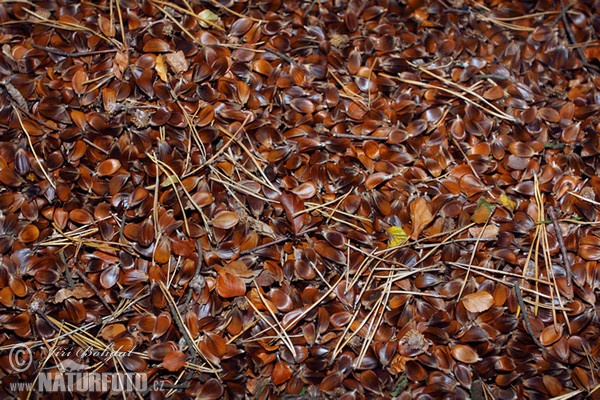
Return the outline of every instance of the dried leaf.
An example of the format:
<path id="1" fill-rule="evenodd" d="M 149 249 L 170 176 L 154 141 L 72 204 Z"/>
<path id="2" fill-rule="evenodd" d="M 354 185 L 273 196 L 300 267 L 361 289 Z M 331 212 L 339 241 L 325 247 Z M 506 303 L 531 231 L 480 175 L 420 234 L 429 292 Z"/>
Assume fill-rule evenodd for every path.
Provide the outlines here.
<path id="1" fill-rule="evenodd" d="M 205 9 L 198 14 L 198 16 L 201 20 L 200 25 L 204 28 L 208 28 L 213 24 L 219 20 L 219 16 L 212 11 L 208 9 Z"/>
<path id="2" fill-rule="evenodd" d="M 225 229 L 230 229 L 237 225 L 239 221 L 239 217 L 236 213 L 229 211 L 221 211 L 213 218 L 212 223 L 216 228 Z"/>
<path id="3" fill-rule="evenodd" d="M 32 224 L 25 226 L 25 228 L 19 233 L 19 238 L 22 242 L 27 243 L 33 242 L 38 239 L 40 232 L 36 225 Z"/>
<path id="4" fill-rule="evenodd" d="M 97 169 L 98 176 L 102 177 L 106 176 L 110 176 L 114 174 L 121 168 L 121 164 L 119 160 L 115 159 L 108 159 L 103 161 L 98 164 Z"/>
<path id="5" fill-rule="evenodd" d="M 486 222 L 494 210 L 495 206 L 482 197 L 480 197 L 477 203 L 477 207 L 474 212 L 471 218 L 473 222 L 478 224 Z"/>
<path id="6" fill-rule="evenodd" d="M 175 74 L 186 72 L 189 68 L 189 62 L 185 56 L 185 54 L 180 50 L 173 53 L 168 53 L 164 55 L 167 63 L 171 69 Z"/>
<path id="7" fill-rule="evenodd" d="M 516 207 L 516 202 L 510 198 L 504 193 L 503 193 L 499 196 L 498 200 L 500 204 L 509 210 L 513 212 Z"/>
<path id="8" fill-rule="evenodd" d="M 499 231 L 499 227 L 496 225 L 488 225 L 484 227 L 483 226 L 473 227 L 469 229 L 469 234 L 470 232 L 471 237 L 478 239 L 494 239 L 498 237 Z"/>
<path id="9" fill-rule="evenodd" d="M 115 53 L 113 61 L 113 72 L 118 80 L 123 77 L 123 74 L 129 65 L 129 57 L 127 52 L 119 51 Z"/>
<path id="10" fill-rule="evenodd" d="M 481 361 L 476 351 L 471 347 L 466 345 L 458 344 L 453 347 L 451 351 L 452 357 L 459 361 L 463 362 L 467 364 L 472 364 Z"/>
<path id="11" fill-rule="evenodd" d="M 207 400 L 216 400 L 222 398 L 224 390 L 222 386 L 217 379 L 213 378 L 203 384 L 200 389 L 197 396 L 198 399 Z"/>
<path id="12" fill-rule="evenodd" d="M 557 326 L 551 325 L 547 327 L 541 332 L 540 337 L 540 342 L 545 346 L 549 346 L 558 341 L 563 335 L 564 328 L 564 324 L 560 324 Z"/>
<path id="13" fill-rule="evenodd" d="M 244 278 L 250 278 L 254 276 L 253 272 L 248 267 L 245 263 L 239 260 L 231 262 L 225 266 L 217 269 L 217 271 L 221 270 L 227 273 Z"/>
<path id="14" fill-rule="evenodd" d="M 168 52 L 172 49 L 170 49 L 170 45 L 165 41 L 161 39 L 155 38 L 151 38 L 145 43 L 143 47 L 143 51 L 149 53 L 159 53 Z"/>
<path id="15" fill-rule="evenodd" d="M 410 237 L 414 240 L 418 239 L 419 235 L 423 230 L 433 219 L 433 215 L 430 210 L 428 202 L 423 198 L 419 197 L 410 204 L 410 209 L 413 229 Z"/>
<path id="16" fill-rule="evenodd" d="M 283 383 L 287 381 L 291 378 L 292 374 L 292 370 L 290 366 L 286 363 L 281 360 L 276 362 L 272 375 L 273 384 L 278 385 Z"/>
<path id="17" fill-rule="evenodd" d="M 186 355 L 182 351 L 176 350 L 177 351 L 172 351 L 167 354 L 164 358 L 162 362 L 162 366 L 166 369 L 171 372 L 175 372 L 181 369 L 185 365 L 186 359 Z"/>
<path id="18" fill-rule="evenodd" d="M 221 271 L 218 276 L 217 280 L 217 284 L 216 288 L 219 295 L 224 298 L 231 298 L 245 295 L 246 291 L 246 285 L 242 279 L 225 271 Z"/>
<path id="19" fill-rule="evenodd" d="M 388 244 L 388 248 L 399 246 L 408 240 L 408 236 L 402 227 L 398 226 L 391 226 L 385 230 L 392 236 Z"/>
<path id="20" fill-rule="evenodd" d="M 492 307 L 494 303 L 494 298 L 489 292 L 485 291 L 477 292 L 465 296 L 462 300 L 464 306 L 469 312 L 478 313 L 485 311 Z"/>
<path id="21" fill-rule="evenodd" d="M 168 82 L 167 69 L 163 56 L 159 54 L 156 58 L 155 67 L 156 72 L 160 79 L 165 82 Z"/>
<path id="22" fill-rule="evenodd" d="M 127 330 L 124 324 L 117 323 L 113 324 L 107 326 L 102 329 L 99 335 L 101 337 L 105 340 L 109 341 L 113 341 L 117 338 L 123 335 Z"/>
<path id="23" fill-rule="evenodd" d="M 309 216 L 305 213 L 297 215 L 296 214 L 304 210 L 304 201 L 297 195 L 293 193 L 282 193 L 280 196 L 281 203 L 284 208 L 288 220 L 292 225 L 293 231 L 296 235 L 300 232 L 309 219 Z"/>

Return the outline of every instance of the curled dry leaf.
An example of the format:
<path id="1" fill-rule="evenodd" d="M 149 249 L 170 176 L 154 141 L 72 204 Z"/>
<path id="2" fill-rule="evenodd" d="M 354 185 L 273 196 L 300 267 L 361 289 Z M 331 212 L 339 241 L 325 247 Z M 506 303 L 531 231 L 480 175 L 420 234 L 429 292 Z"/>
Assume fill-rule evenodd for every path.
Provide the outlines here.
<path id="1" fill-rule="evenodd" d="M 216 400 L 222 398 L 224 390 L 222 385 L 217 379 L 212 378 L 207 381 L 201 386 L 197 396 L 199 399 L 208 400 Z"/>
<path id="2" fill-rule="evenodd" d="M 109 341 L 113 341 L 123 335 L 128 329 L 122 324 L 118 323 L 116 324 L 112 324 L 107 326 L 101 330 L 100 335 L 103 339 Z"/>
<path id="3" fill-rule="evenodd" d="M 279 360 L 275 364 L 273 371 L 272 378 L 274 385 L 278 385 L 288 381 L 291 377 L 293 372 L 290 366 L 286 362 Z"/>
<path id="4" fill-rule="evenodd" d="M 117 172 L 121 168 L 121 164 L 119 160 L 115 159 L 107 159 L 98 164 L 97 171 L 98 176 L 102 177 L 106 176 L 110 176 Z"/>
<path id="5" fill-rule="evenodd" d="M 244 296 L 246 292 L 246 285 L 242 279 L 223 270 L 217 277 L 217 282 L 216 289 L 220 296 L 224 298 L 231 298 L 240 296 Z"/>
<path id="6" fill-rule="evenodd" d="M 434 217 L 430 209 L 427 201 L 423 198 L 416 198 L 410 205 L 410 209 L 413 228 L 411 235 L 410 234 L 411 239 L 416 240 L 425 227 L 432 221 Z"/>
<path id="7" fill-rule="evenodd" d="M 186 355 L 182 351 L 176 350 L 170 352 L 164 357 L 162 362 L 162 366 L 169 371 L 174 372 L 179 371 L 185 365 L 186 361 Z"/>
<path id="8" fill-rule="evenodd" d="M 282 193 L 280 196 L 280 201 L 283 206 L 288 220 L 291 223 L 294 234 L 298 234 L 304 226 L 309 220 L 309 216 L 305 213 L 301 213 L 305 209 L 304 205 L 304 201 L 297 195 L 293 193 Z"/>
<path id="9" fill-rule="evenodd" d="M 472 347 L 465 345 L 461 344 L 457 344 L 452 348 L 451 353 L 453 358 L 464 363 L 469 364 L 473 364 L 481 361 L 476 351 Z"/>
<path id="10" fill-rule="evenodd" d="M 564 328 L 564 324 L 560 324 L 557 326 L 552 325 L 543 329 L 540 335 L 540 342 L 545 346 L 549 346 L 558 341 L 562 337 Z"/>
<path id="11" fill-rule="evenodd" d="M 143 47 L 143 51 L 149 53 L 159 53 L 168 52 L 172 49 L 170 49 L 170 45 L 165 41 L 161 39 L 155 38 L 151 38 L 145 43 Z"/>
<path id="12" fill-rule="evenodd" d="M 148 356 L 150 360 L 162 362 L 167 355 L 177 350 L 175 343 L 171 342 L 166 342 L 164 343 L 157 343 L 151 346 L 148 350 Z"/>
<path id="13" fill-rule="evenodd" d="M 488 225 L 484 227 L 474 227 L 469 229 L 469 233 L 473 238 L 486 239 L 493 239 L 498 237 L 499 231 L 499 227 L 496 225 Z"/>
<path id="14" fill-rule="evenodd" d="M 38 238 L 40 233 L 39 230 L 36 225 L 32 224 L 28 224 L 20 233 L 19 236 L 19 240 L 20 240 L 25 243 L 35 242 Z"/>
<path id="15" fill-rule="evenodd" d="M 480 291 L 482 292 L 477 292 L 464 296 L 461 301 L 467 310 L 474 313 L 479 313 L 483 312 L 487 310 L 494 305 L 494 298 L 489 292 L 485 291 Z"/>
<path id="16" fill-rule="evenodd" d="M 291 192 L 295 194 L 300 198 L 304 200 L 307 200 L 311 198 L 316 195 L 317 191 L 316 187 L 315 187 L 314 183 L 310 182 L 306 182 L 299 185 L 292 189 L 291 188 Z"/>
<path id="17" fill-rule="evenodd" d="M 155 70 L 160 79 L 164 82 L 168 82 L 167 67 L 165 63 L 164 58 L 161 54 L 156 57 L 155 64 Z"/>
<path id="18" fill-rule="evenodd" d="M 181 50 L 173 53 L 168 53 L 164 55 L 168 65 L 176 75 L 177 74 L 185 72 L 189 69 L 189 63 L 184 53 Z"/>
<path id="19" fill-rule="evenodd" d="M 69 219 L 74 222 L 78 224 L 84 225 L 91 224 L 93 223 L 94 219 L 93 215 L 88 211 L 83 209 L 75 209 L 70 212 L 69 213 Z"/>
<path id="20" fill-rule="evenodd" d="M 225 229 L 230 229 L 234 227 L 238 224 L 239 220 L 239 216 L 235 213 L 230 211 L 221 211 L 212 219 L 212 223 L 216 228 Z"/>

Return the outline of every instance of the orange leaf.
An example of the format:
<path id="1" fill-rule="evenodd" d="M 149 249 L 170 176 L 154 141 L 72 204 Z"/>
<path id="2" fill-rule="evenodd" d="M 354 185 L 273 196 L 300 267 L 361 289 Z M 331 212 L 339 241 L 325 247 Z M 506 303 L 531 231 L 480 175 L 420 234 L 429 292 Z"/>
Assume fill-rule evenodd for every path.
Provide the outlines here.
<path id="1" fill-rule="evenodd" d="M 410 203 L 410 211 L 412 216 L 412 220 L 413 230 L 411 234 L 411 239 L 416 240 L 425 227 L 433 220 L 433 216 L 427 202 L 424 198 L 418 198 Z"/>
<path id="2" fill-rule="evenodd" d="M 302 228 L 309 220 L 309 216 L 305 213 L 295 215 L 299 212 L 304 210 L 304 201 L 297 195 L 293 193 L 282 193 L 280 197 L 280 201 L 284 209 L 289 222 L 292 224 L 292 228 L 295 234 L 298 234 Z"/>
<path id="3" fill-rule="evenodd" d="M 211 353 L 220 358 L 224 356 L 227 350 L 227 345 L 224 339 L 220 336 L 214 333 L 208 332 L 210 333 L 206 333 L 204 340 L 203 340 L 206 345 L 206 347 Z"/>
<path id="4" fill-rule="evenodd" d="M 486 291 L 476 292 L 468 295 L 463 298 L 462 301 L 465 307 L 469 312 L 476 313 L 482 312 L 488 310 L 494 303 L 494 298 L 490 293 Z"/>
<path id="5" fill-rule="evenodd" d="M 88 76 L 86 72 L 82 70 L 79 70 L 73 75 L 72 80 L 72 86 L 74 91 L 79 95 L 85 92 L 85 83 L 88 79 Z"/>
<path id="6" fill-rule="evenodd" d="M 243 261 L 237 260 L 228 264 L 222 268 L 223 271 L 238 277 L 245 278 L 250 278 L 253 276 L 253 272 L 247 266 Z"/>
<path id="7" fill-rule="evenodd" d="M 0 290 L 0 304 L 5 305 L 3 306 L 9 307 L 13 305 L 14 303 L 14 295 L 10 288 L 9 287 L 5 287 Z"/>
<path id="8" fill-rule="evenodd" d="M 36 225 L 31 224 L 29 225 L 28 225 L 23 229 L 19 235 L 19 239 L 25 243 L 29 243 L 35 241 L 39 236 L 40 232 Z"/>
<path id="9" fill-rule="evenodd" d="M 97 169 L 97 173 L 99 177 L 110 176 L 117 172 L 121 166 L 120 160 L 111 158 L 103 161 L 98 164 Z"/>
<path id="10" fill-rule="evenodd" d="M 501 86 L 497 85 L 492 87 L 484 92 L 483 97 L 489 100 L 496 100 L 501 98 L 504 97 L 504 90 Z"/>
<path id="11" fill-rule="evenodd" d="M 156 58 L 155 70 L 162 81 L 166 82 L 168 81 L 167 71 L 167 68 L 162 55 L 158 55 Z"/>
<path id="12" fill-rule="evenodd" d="M 282 361 L 278 361 L 275 365 L 272 375 L 273 384 L 278 385 L 285 382 L 289 380 L 292 375 L 292 370 L 290 366 L 286 363 Z"/>
<path id="13" fill-rule="evenodd" d="M 129 57 L 127 53 L 119 51 L 115 55 L 113 62 L 113 71 L 117 79 L 121 79 L 122 76 L 129 64 Z"/>
<path id="14" fill-rule="evenodd" d="M 234 227 L 239 221 L 238 215 L 233 212 L 229 211 L 221 211 L 214 217 L 212 221 L 213 225 L 217 228 L 224 229 L 229 229 Z"/>
<path id="15" fill-rule="evenodd" d="M 118 324 L 113 324 L 109 325 L 102 329 L 100 336 L 104 339 L 110 341 L 115 339 L 123 335 L 127 330 L 127 329 L 123 324 L 117 323 Z"/>
<path id="16" fill-rule="evenodd" d="M 158 53 L 167 52 L 171 50 L 169 44 L 165 41 L 161 39 L 155 38 L 151 38 L 145 43 L 143 47 L 143 51 L 147 53 Z"/>
<path id="17" fill-rule="evenodd" d="M 197 396 L 197 398 L 205 400 L 214 400 L 218 399 L 222 397 L 224 391 L 222 386 L 217 379 L 214 378 L 209 380 L 201 386 Z"/>
<path id="18" fill-rule="evenodd" d="M 495 210 L 495 206 L 486 201 L 483 197 L 478 199 L 477 206 L 472 216 L 472 221 L 478 224 L 486 221 L 494 210 Z"/>
<path id="19" fill-rule="evenodd" d="M 116 29 L 114 24 L 111 23 L 110 19 L 103 15 L 100 15 L 98 21 L 98 25 L 102 33 L 106 36 L 110 37 L 114 37 L 116 33 Z"/>
<path id="20" fill-rule="evenodd" d="M 186 361 L 186 357 L 184 353 L 178 350 L 172 351 L 165 356 L 162 363 L 162 366 L 169 371 L 174 372 L 178 371 L 184 366 Z"/>
<path id="21" fill-rule="evenodd" d="M 154 254 L 154 259 L 156 263 L 163 264 L 169 261 L 171 254 L 171 247 L 170 242 L 168 238 L 163 237 L 156 246 Z"/>
<path id="22" fill-rule="evenodd" d="M 481 360 L 478 355 L 478 354 L 474 349 L 467 345 L 457 344 L 452 348 L 451 353 L 454 359 L 469 364 L 475 363 Z"/>
<path id="23" fill-rule="evenodd" d="M 246 286 L 243 280 L 240 278 L 224 271 L 218 275 L 216 288 L 217 292 L 221 297 L 226 298 L 231 298 L 245 295 L 246 291 Z"/>
<path id="24" fill-rule="evenodd" d="M 558 341 L 563 335 L 564 328 L 564 324 L 560 324 L 556 327 L 553 325 L 547 326 L 549 327 L 544 328 L 540 335 L 540 342 L 545 346 L 549 346 Z"/>

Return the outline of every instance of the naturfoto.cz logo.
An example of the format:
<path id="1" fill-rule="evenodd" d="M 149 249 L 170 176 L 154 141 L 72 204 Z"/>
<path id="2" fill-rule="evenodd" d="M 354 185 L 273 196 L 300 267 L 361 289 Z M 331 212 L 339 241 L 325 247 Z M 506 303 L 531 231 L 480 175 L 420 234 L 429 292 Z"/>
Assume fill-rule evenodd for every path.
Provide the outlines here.
<path id="1" fill-rule="evenodd" d="M 41 392 L 98 392 L 102 393 L 111 392 L 147 392 L 149 388 L 146 373 L 130 372 L 97 372 L 71 358 L 73 355 L 80 359 L 84 356 L 96 356 L 106 360 L 125 356 L 131 354 L 110 349 L 98 350 L 90 348 L 80 349 L 74 352 L 69 350 L 51 350 L 51 355 L 57 356 L 61 360 L 56 365 L 49 367 L 37 374 L 34 382 L 10 382 L 12 392 L 32 391 Z M 14 345 L 9 352 L 9 362 L 12 369 L 18 373 L 26 371 L 32 364 L 34 358 L 30 347 L 24 344 Z M 161 382 L 154 382 L 150 390 L 160 390 Z"/>

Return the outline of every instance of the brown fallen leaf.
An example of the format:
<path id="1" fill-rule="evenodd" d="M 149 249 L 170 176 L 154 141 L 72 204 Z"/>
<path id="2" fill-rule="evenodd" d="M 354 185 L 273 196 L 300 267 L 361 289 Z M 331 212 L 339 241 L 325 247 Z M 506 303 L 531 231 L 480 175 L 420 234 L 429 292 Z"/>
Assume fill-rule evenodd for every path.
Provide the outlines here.
<path id="1" fill-rule="evenodd" d="M 495 205 L 488 202 L 482 197 L 477 201 L 477 207 L 472 216 L 472 221 L 477 224 L 484 223 L 489 217 L 495 209 Z"/>
<path id="2" fill-rule="evenodd" d="M 164 55 L 167 63 L 172 70 L 176 74 L 181 73 L 187 71 L 189 68 L 189 63 L 184 54 L 180 49 L 179 51 L 172 53 L 168 53 Z"/>
<path id="3" fill-rule="evenodd" d="M 121 79 L 126 69 L 129 65 L 129 58 L 128 53 L 121 51 L 115 53 L 115 56 L 113 62 L 113 72 L 117 79 Z"/>
<path id="4" fill-rule="evenodd" d="M 112 324 L 105 327 L 101 330 L 100 335 L 103 339 L 110 341 L 111 341 L 123 335 L 127 330 L 127 328 L 122 324 L 118 323 L 116 324 Z"/>
<path id="5" fill-rule="evenodd" d="M 493 238 L 497 238 L 499 233 L 499 227 L 495 225 L 488 225 L 484 228 L 482 227 L 474 227 L 469 229 L 470 235 L 474 238 L 489 239 Z"/>
<path id="6" fill-rule="evenodd" d="M 304 202 L 298 195 L 291 193 L 282 193 L 280 196 L 280 201 L 283 206 L 288 220 L 291 223 L 294 234 L 298 234 L 303 227 L 309 220 L 309 216 L 305 213 L 297 215 L 297 213 L 304 210 Z"/>
<path id="7" fill-rule="evenodd" d="M 229 211 L 221 211 L 214 217 L 212 221 L 213 225 L 217 228 L 224 229 L 229 229 L 234 227 L 239 221 L 239 217 L 236 213 Z"/>
<path id="8" fill-rule="evenodd" d="M 165 64 L 163 56 L 159 54 L 156 58 L 156 60 L 155 69 L 158 75 L 163 82 L 167 82 L 168 81 L 167 70 L 166 64 Z"/>
<path id="9" fill-rule="evenodd" d="M 471 347 L 466 345 L 458 344 L 452 348 L 451 353 L 453 358 L 464 363 L 468 364 L 472 364 L 482 360 L 481 359 L 476 351 Z"/>
<path id="10" fill-rule="evenodd" d="M 488 310 L 494 303 L 494 298 L 490 293 L 486 291 L 476 292 L 465 296 L 462 301 L 466 309 L 470 312 L 475 313 L 479 313 Z"/>
<path id="11" fill-rule="evenodd" d="M 411 235 L 411 239 L 416 240 L 425 227 L 432 221 L 434 217 L 431 211 L 427 202 L 424 198 L 418 198 L 410 204 L 410 213 L 411 211 L 413 229 Z"/>
<path id="12" fill-rule="evenodd" d="M 186 361 L 186 357 L 184 353 L 178 350 L 172 351 L 165 356 L 161 365 L 166 369 L 171 372 L 175 372 L 179 370 L 184 366 Z"/>
<path id="13" fill-rule="evenodd" d="M 244 262 L 239 260 L 235 260 L 221 268 L 215 266 L 215 268 L 218 272 L 223 271 L 230 274 L 243 278 L 250 278 L 254 276 L 253 272 L 248 267 Z"/>
<path id="14" fill-rule="evenodd" d="M 225 271 L 221 271 L 217 279 L 217 283 L 216 288 L 217 292 L 221 297 L 226 298 L 231 298 L 245 295 L 246 291 L 246 285 L 242 279 Z"/>
<path id="15" fill-rule="evenodd" d="M 54 303 L 61 303 L 66 299 L 72 297 L 79 299 L 92 298 L 95 294 L 92 289 L 89 289 L 86 285 L 82 284 L 78 284 L 72 289 L 64 288 L 59 290 L 54 297 L 53 300 Z"/>

